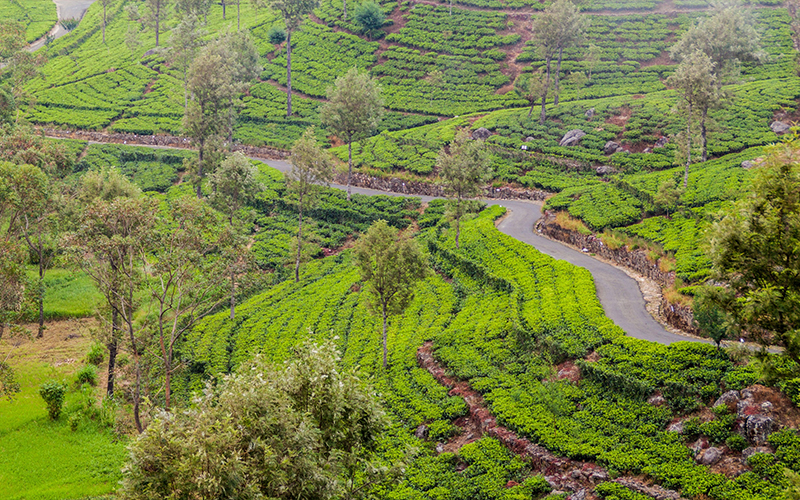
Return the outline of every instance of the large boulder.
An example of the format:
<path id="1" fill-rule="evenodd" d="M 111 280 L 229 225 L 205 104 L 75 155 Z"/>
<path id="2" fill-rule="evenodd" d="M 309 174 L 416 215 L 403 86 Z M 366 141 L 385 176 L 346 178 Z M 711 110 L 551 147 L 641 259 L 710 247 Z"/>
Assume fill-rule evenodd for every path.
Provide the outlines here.
<path id="1" fill-rule="evenodd" d="M 770 125 L 770 129 L 776 134 L 780 135 L 790 132 L 791 126 L 785 122 L 779 121 L 773 121 Z"/>
<path id="2" fill-rule="evenodd" d="M 741 167 L 745 169 L 750 169 L 756 166 L 755 162 L 750 160 L 746 160 L 741 163 Z"/>
<path id="3" fill-rule="evenodd" d="M 614 141 L 608 141 L 604 146 L 604 154 L 612 154 L 616 152 L 621 148 L 620 144 Z"/>
<path id="4" fill-rule="evenodd" d="M 730 411 L 734 411 L 736 409 L 737 405 L 740 400 L 740 392 L 735 390 L 731 390 L 724 393 L 717 399 L 713 405 L 713 407 L 723 405 L 727 406 Z"/>
<path id="5" fill-rule="evenodd" d="M 581 141 L 579 140 L 587 134 L 579 129 L 574 129 L 565 134 L 559 143 L 559 146 L 563 146 L 567 147 L 576 145 Z"/>
<path id="6" fill-rule="evenodd" d="M 745 425 L 746 438 L 752 443 L 758 446 L 766 444 L 769 436 L 775 429 L 777 427 L 775 421 L 770 417 L 763 415 L 752 415 L 747 418 Z"/>
<path id="7" fill-rule="evenodd" d="M 483 127 L 481 127 L 477 129 L 472 133 L 472 139 L 481 140 L 485 140 L 489 138 L 492 134 L 489 130 Z"/>
<path id="8" fill-rule="evenodd" d="M 614 167 L 606 165 L 601 165 L 596 168 L 596 171 L 597 175 L 604 176 L 616 173 L 616 169 Z"/>
<path id="9" fill-rule="evenodd" d="M 585 116 L 587 119 L 591 119 L 595 114 L 595 108 L 591 108 L 585 112 Z"/>
<path id="10" fill-rule="evenodd" d="M 429 435 L 429 429 L 427 425 L 422 424 L 422 425 L 417 426 L 419 427 L 415 430 L 415 437 L 422 440 L 427 440 L 427 439 Z"/>
<path id="11" fill-rule="evenodd" d="M 722 457 L 723 453 L 720 449 L 715 447 L 711 447 L 704 451 L 698 458 L 698 462 L 703 465 L 712 465 L 719 461 Z"/>
<path id="12" fill-rule="evenodd" d="M 654 148 L 661 148 L 665 146 L 669 141 L 669 139 L 665 136 L 661 136 L 656 142 L 654 146 Z"/>

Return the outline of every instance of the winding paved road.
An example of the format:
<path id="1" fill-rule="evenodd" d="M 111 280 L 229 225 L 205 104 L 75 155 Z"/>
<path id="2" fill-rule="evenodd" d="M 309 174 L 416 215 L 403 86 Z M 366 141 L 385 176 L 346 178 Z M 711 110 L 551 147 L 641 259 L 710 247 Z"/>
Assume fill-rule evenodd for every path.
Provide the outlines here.
<path id="1" fill-rule="evenodd" d="M 656 322 L 645 307 L 645 303 L 637 282 L 617 267 L 597 260 L 558 242 L 540 236 L 534 232 L 534 225 L 541 216 L 541 203 L 511 200 L 486 200 L 488 205 L 499 205 L 508 209 L 509 213 L 498 226 L 499 230 L 508 235 L 532 246 L 543 253 L 587 269 L 594 278 L 597 294 L 606 314 L 610 318 L 630 336 L 664 344 L 689 340 L 706 341 L 700 339 L 674 334 L 665 330 L 663 326 Z M 370 195 L 410 196 L 396 193 L 353 187 L 351 192 Z M 258 160 L 285 173 L 291 169 L 290 163 L 284 161 Z M 423 201 L 431 201 L 434 197 L 420 196 Z M 345 186 L 333 184 L 332 187 L 346 190 Z"/>

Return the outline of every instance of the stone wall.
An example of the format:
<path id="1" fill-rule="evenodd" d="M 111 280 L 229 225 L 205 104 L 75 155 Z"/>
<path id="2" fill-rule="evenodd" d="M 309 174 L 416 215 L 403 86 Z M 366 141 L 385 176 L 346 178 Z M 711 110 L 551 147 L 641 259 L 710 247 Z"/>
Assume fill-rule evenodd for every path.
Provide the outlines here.
<path id="1" fill-rule="evenodd" d="M 407 181 L 397 178 L 385 178 L 370 176 L 362 173 L 354 172 L 351 181 L 353 186 L 391 192 L 408 194 L 410 196 L 423 196 L 444 197 L 444 191 L 441 185 L 433 183 L 413 181 Z M 488 187 L 481 195 L 482 198 L 541 201 L 545 199 L 548 193 L 544 191 L 512 188 L 507 187 L 495 188 Z M 347 172 L 339 172 L 335 178 L 335 182 L 343 185 L 347 183 Z"/>
<path id="2" fill-rule="evenodd" d="M 675 282 L 675 273 L 662 271 L 657 263 L 648 258 L 647 252 L 643 250 L 629 250 L 625 247 L 614 249 L 610 248 L 594 235 L 584 235 L 574 231 L 566 229 L 556 224 L 552 214 L 546 214 L 537 224 L 537 229 L 544 235 L 552 239 L 570 244 L 587 253 L 595 254 L 620 266 L 625 267 L 656 282 L 664 288 L 672 287 Z M 693 313 L 691 308 L 676 304 L 670 304 L 663 296 L 659 308 L 659 313 L 667 323 L 678 329 L 698 336 L 699 332 L 693 325 Z"/>
<path id="3" fill-rule="evenodd" d="M 84 131 L 80 130 L 74 131 L 45 128 L 38 129 L 47 136 L 106 143 L 178 148 L 192 149 L 192 142 L 189 138 L 165 135 L 141 135 L 126 133 L 108 133 L 92 131 Z M 288 158 L 289 152 L 267 147 L 259 147 L 236 144 L 232 146 L 232 151 L 241 151 L 248 156 L 273 160 L 282 160 Z"/>

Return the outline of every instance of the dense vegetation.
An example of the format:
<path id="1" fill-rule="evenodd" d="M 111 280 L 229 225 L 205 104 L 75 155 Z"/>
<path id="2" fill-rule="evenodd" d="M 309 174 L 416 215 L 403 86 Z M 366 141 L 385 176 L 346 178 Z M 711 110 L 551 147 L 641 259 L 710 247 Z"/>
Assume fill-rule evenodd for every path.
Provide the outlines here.
<path id="1" fill-rule="evenodd" d="M 0 496 L 12 498 L 161 497 L 168 472 L 196 495 L 254 494 L 255 477 L 275 477 L 260 489 L 281 499 L 298 496 L 284 475 L 296 473 L 292 447 L 275 463 L 243 459 L 264 443 L 248 417 L 232 423 L 245 387 L 274 403 L 261 421 L 330 454 L 297 464 L 329 498 L 521 500 L 546 497 L 557 481 L 501 438 L 465 434 L 481 415 L 562 458 L 593 463 L 609 473 L 593 491 L 599 498 L 641 500 L 647 497 L 615 481 L 624 475 L 675 490 L 688 499 L 762 500 L 780 498 L 797 483 L 799 436 L 789 427 L 757 443 L 717 397 L 765 381 L 800 402 L 800 378 L 790 333 L 739 307 L 767 343 L 777 331 L 789 353 L 748 364 L 743 354 L 702 343 L 655 344 L 632 338 L 605 316 L 588 271 L 546 256 L 495 229 L 505 210 L 461 203 L 487 185 L 552 192 L 544 205 L 584 234 L 596 233 L 611 246 L 648 246 L 648 258 L 676 275 L 679 293 L 702 296 L 700 282 L 724 275 L 701 243 L 723 213 L 744 213 L 757 167 L 780 136 L 772 122 L 796 120 L 800 91 L 796 49 L 797 4 L 766 0 L 752 3 L 752 26 L 765 53 L 719 75 L 718 99 L 693 115 L 675 82 L 677 57 L 669 49 L 715 12 L 704 0 L 588 0 L 577 11 L 583 35 L 548 49 L 530 27 L 545 25 L 553 4 L 531 0 L 381 1 L 360 6 L 332 0 L 304 4 L 303 22 L 295 25 L 278 2 L 174 2 L 114 0 L 93 3 L 77 28 L 32 56 L 0 54 L 0 139 L 0 286 L 0 397 L 0 454 Z M 284 175 L 256 160 L 230 154 L 231 142 L 289 150 L 302 135 L 316 154 L 308 162 L 330 165 L 318 142 L 343 163 L 351 157 L 355 173 L 439 186 L 458 203 L 348 193 L 322 186 L 307 205 Z M 289 423 L 308 420 L 307 383 L 287 375 L 313 365 L 318 344 L 331 348 L 327 369 L 376 392 L 369 418 L 386 412 L 380 431 L 361 421 L 364 451 L 326 449 L 326 421 L 299 424 L 307 433 L 292 433 Z M 377 272 L 364 272 L 369 257 L 395 238 L 413 258 L 415 285 L 403 285 L 398 307 L 380 307 Z M 0 5 L 0 21 L 18 20 L 28 43 L 43 36 L 56 21 L 53 3 L 34 0 Z M 330 116 L 348 105 L 347 83 L 368 86 L 374 113 L 356 133 Z M 27 130 L 33 127 L 126 134 L 115 144 L 49 140 Z M 417 359 L 424 347 L 449 376 L 480 394 L 484 409 L 448 390 Z M 188 136 L 202 151 L 137 147 L 142 135 Z M 188 472 L 217 445 L 230 459 L 202 480 Z M 737 474 L 700 463 L 704 440 L 737 464 Z M 52 321 L 92 316 L 101 321 L 66 330 L 47 331 Z M 478 167 L 462 191 L 453 186 L 465 170 L 459 161 Z M 148 426 L 125 468 L 125 445 Z M 559 143 L 576 128 L 585 133 L 573 146 Z M 286 378 L 299 386 L 297 393 L 274 391 Z M 287 117 L 288 62 L 294 103 Z M 39 320 L 36 340 L 20 325 Z M 367 28 L 358 11 L 370 10 L 376 24 Z M 529 113 L 540 99 L 546 121 Z M 707 137 L 709 161 L 696 161 Z M 128 488 L 113 494 L 123 474 Z M 263 373 L 250 380 L 239 369 Z"/>

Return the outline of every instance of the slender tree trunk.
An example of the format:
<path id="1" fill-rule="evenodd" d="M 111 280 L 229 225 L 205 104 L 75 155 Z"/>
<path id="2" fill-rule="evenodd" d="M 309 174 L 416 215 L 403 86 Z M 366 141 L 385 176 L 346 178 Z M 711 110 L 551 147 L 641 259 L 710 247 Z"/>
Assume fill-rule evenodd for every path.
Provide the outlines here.
<path id="1" fill-rule="evenodd" d="M 456 249 L 460 248 L 459 247 L 460 226 L 460 222 L 461 212 L 460 214 L 461 197 L 458 195 L 456 205 L 456 235 L 455 239 Z"/>
<path id="2" fill-rule="evenodd" d="M 344 9 L 343 20 L 346 21 L 347 19 L 347 5 L 346 0 L 343 0 L 343 11 Z"/>
<path id="3" fill-rule="evenodd" d="M 235 296 L 235 271 L 232 265 L 231 267 L 230 274 L 231 283 L 230 306 L 230 318 L 232 321 L 235 317 L 235 303 L 236 305 Z"/>
<path id="4" fill-rule="evenodd" d="M 546 110 L 545 108 L 547 95 L 550 83 L 551 63 L 551 58 L 549 55 L 546 59 L 546 77 L 545 86 L 542 95 L 541 109 L 540 118 L 540 124 L 544 124 L 546 117 Z"/>
<path id="5" fill-rule="evenodd" d="M 2 339 L 5 327 L 5 320 L 1 321 L 0 322 L 0 339 Z"/>
<path id="6" fill-rule="evenodd" d="M 290 117 L 292 114 L 292 107 L 291 92 L 292 88 L 291 83 L 291 36 L 292 32 L 291 30 L 287 30 L 287 94 L 287 117 Z"/>
<path id="7" fill-rule="evenodd" d="M 232 147 L 233 138 L 232 133 L 233 135 L 234 118 L 233 105 L 232 98 L 230 98 L 229 103 L 229 117 L 228 136 L 228 140 L 229 148 Z"/>
<path id="8" fill-rule="evenodd" d="M 112 306 L 112 324 L 111 339 L 107 346 L 109 354 L 107 386 L 107 395 L 112 398 L 114 394 L 115 372 L 115 367 L 118 347 L 117 338 L 120 325 L 119 322 L 119 314 L 115 306 Z M 113 292 L 114 295 L 117 295 Z"/>
<path id="9" fill-rule="evenodd" d="M 302 238 L 302 221 L 303 217 L 302 204 L 302 198 L 301 196 L 300 201 L 299 219 L 298 226 L 297 247 L 295 267 L 295 282 L 299 282 L 299 273 L 301 260 Z"/>
<path id="10" fill-rule="evenodd" d="M 530 119 L 533 110 L 536 104 L 536 100 L 535 99 L 531 101 L 531 104 L 527 118 Z"/>
<path id="11" fill-rule="evenodd" d="M 205 139 L 201 139 L 199 146 L 198 175 L 199 179 L 196 188 L 197 199 L 202 199 L 202 189 L 203 167 L 203 158 L 204 154 Z"/>
<path id="12" fill-rule="evenodd" d="M 106 13 L 106 5 L 107 4 L 103 3 L 103 13 L 102 34 L 102 41 L 104 45 L 106 42 L 106 37 L 105 35 L 107 18 Z"/>
<path id="13" fill-rule="evenodd" d="M 559 104 L 560 88 L 560 74 L 561 68 L 563 47 L 559 47 L 558 54 L 557 66 L 554 78 L 555 89 L 554 102 L 554 106 L 557 106 Z"/>
<path id="14" fill-rule="evenodd" d="M 42 338 L 44 329 L 44 311 L 43 307 L 44 289 L 44 265 L 43 261 L 44 259 L 43 250 L 41 242 L 41 235 L 39 235 L 39 281 L 38 300 L 39 314 L 37 338 Z"/>
<path id="15" fill-rule="evenodd" d="M 221 0 L 221 3 L 223 11 L 223 20 L 227 19 L 226 18 L 226 2 L 225 0 Z"/>
<path id="16" fill-rule="evenodd" d="M 347 201 L 349 202 L 351 198 L 351 187 L 352 165 L 352 138 L 348 138 L 348 166 L 347 189 Z"/>
<path id="17" fill-rule="evenodd" d="M 155 21 L 155 46 L 158 47 L 159 45 L 160 19 L 160 6 L 158 6 L 156 10 Z"/>
<path id="18" fill-rule="evenodd" d="M 691 127 L 692 107 L 691 103 L 688 103 L 688 107 L 687 128 L 686 133 L 687 137 L 686 140 L 687 156 L 685 166 L 683 187 L 687 188 L 688 186 L 689 166 L 691 161 Z"/>
<path id="19" fill-rule="evenodd" d="M 449 3 L 449 15 L 452 16 L 452 0 L 450 0 Z"/>
<path id="20" fill-rule="evenodd" d="M 171 370 L 172 372 L 171 364 L 171 359 L 168 359 L 165 368 L 166 368 L 165 377 L 165 410 L 169 411 L 171 403 Z"/>
<path id="21" fill-rule="evenodd" d="M 701 130 L 702 150 L 702 162 L 706 162 L 708 158 L 707 145 L 707 137 L 706 122 L 708 110 L 708 105 L 703 105 L 700 126 Z"/>
<path id="22" fill-rule="evenodd" d="M 383 328 L 382 338 L 383 356 L 383 368 L 386 369 L 387 367 L 387 355 L 388 351 L 387 344 L 387 309 L 386 304 L 382 304 Z"/>
<path id="23" fill-rule="evenodd" d="M 133 402 L 134 423 L 139 434 L 143 433 L 143 428 L 140 417 L 141 381 L 141 373 L 140 358 L 138 353 L 134 353 L 136 369 Z"/>
<path id="24" fill-rule="evenodd" d="M 240 6 L 241 0 L 237 0 L 237 31 L 239 31 L 241 30 L 240 23 Z"/>

